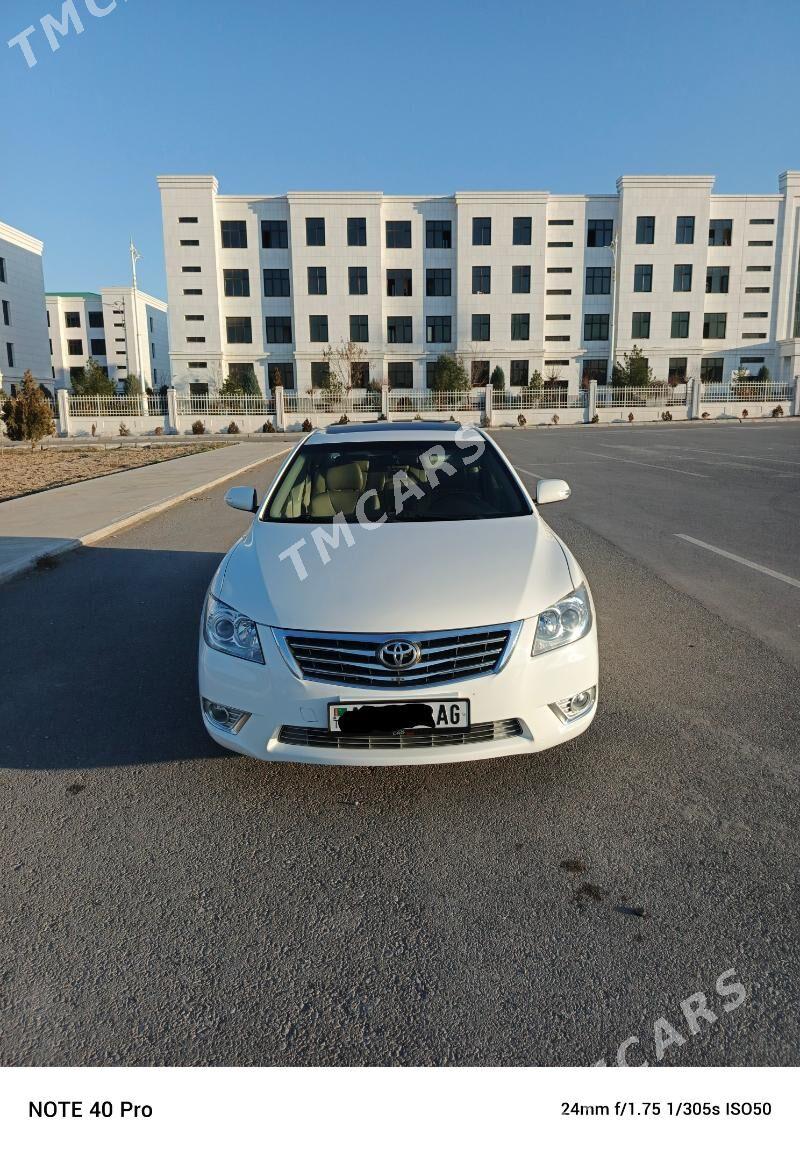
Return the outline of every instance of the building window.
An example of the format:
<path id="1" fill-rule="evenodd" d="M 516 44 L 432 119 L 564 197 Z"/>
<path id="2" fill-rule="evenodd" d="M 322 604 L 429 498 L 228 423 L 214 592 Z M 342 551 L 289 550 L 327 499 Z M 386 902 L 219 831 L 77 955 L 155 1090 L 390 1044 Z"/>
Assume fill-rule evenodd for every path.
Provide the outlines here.
<path id="1" fill-rule="evenodd" d="M 288 297 L 290 294 L 290 278 L 289 269 L 271 269 L 267 268 L 263 270 L 263 284 L 265 297 Z"/>
<path id="2" fill-rule="evenodd" d="M 247 247 L 247 232 L 246 221 L 242 220 L 232 220 L 228 221 L 221 221 L 220 225 L 221 229 L 221 244 L 223 248 L 236 248 L 241 249 Z"/>
<path id="3" fill-rule="evenodd" d="M 551 296 L 568 296 L 572 294 L 572 289 L 546 289 L 546 295 Z"/>
<path id="4" fill-rule="evenodd" d="M 350 363 L 350 383 L 352 388 L 361 389 L 367 389 L 369 385 L 369 363 L 364 361 L 359 361 Z"/>
<path id="5" fill-rule="evenodd" d="M 328 315 L 309 315 L 310 342 L 328 342 L 329 337 L 328 328 Z"/>
<path id="6" fill-rule="evenodd" d="M 347 221 L 347 242 L 348 246 L 366 246 L 367 242 L 366 233 L 366 218 L 362 217 L 350 217 Z"/>
<path id="7" fill-rule="evenodd" d="M 199 370 L 202 369 L 207 369 L 207 361 L 189 361 L 188 364 L 189 369 Z"/>
<path id="8" fill-rule="evenodd" d="M 92 356 L 106 356 L 106 343 L 105 339 L 92 339 L 90 342 L 91 352 Z"/>
<path id="9" fill-rule="evenodd" d="M 569 342 L 570 338 L 569 335 L 545 335 L 545 342 Z"/>
<path id="10" fill-rule="evenodd" d="M 6 349 L 7 363 L 9 368 L 13 368 L 15 366 L 14 351 L 14 345 L 10 342 L 6 342 Z"/>
<path id="11" fill-rule="evenodd" d="M 307 269 L 308 295 L 327 295 L 327 271 L 325 266 L 312 266 Z"/>
<path id="12" fill-rule="evenodd" d="M 178 219 L 179 224 L 198 224 L 198 217 L 192 216 L 183 216 Z"/>
<path id="13" fill-rule="evenodd" d="M 409 269 L 393 269 L 387 271 L 387 296 L 399 296 L 410 297 L 412 294 L 412 271 Z"/>
<path id="14" fill-rule="evenodd" d="M 10 305 L 8 300 L 2 300 L 2 309 L 3 321 L 5 326 L 10 326 L 11 322 Z"/>
<path id="15" fill-rule="evenodd" d="M 759 311 L 745 311 L 743 314 L 743 318 L 754 318 L 758 319 L 763 318 L 769 318 L 769 312 Z"/>
<path id="16" fill-rule="evenodd" d="M 753 218 L 748 222 L 752 225 L 774 225 L 774 218 Z"/>
<path id="17" fill-rule="evenodd" d="M 180 240 L 180 245 L 186 247 L 199 247 L 199 240 L 186 238 Z"/>
<path id="18" fill-rule="evenodd" d="M 706 293 L 727 294 L 729 290 L 729 267 L 725 266 L 713 266 L 707 268 L 706 279 Z"/>
<path id="19" fill-rule="evenodd" d="M 0 282 L 7 282 L 6 275 L 6 261 L 4 257 L 0 257 Z"/>
<path id="20" fill-rule="evenodd" d="M 709 221 L 709 246 L 731 246 L 732 240 L 732 219 L 713 219 Z"/>
<path id="21" fill-rule="evenodd" d="M 226 317 L 226 335 L 228 343 L 247 344 L 252 343 L 252 327 L 250 317 Z"/>
<path id="22" fill-rule="evenodd" d="M 390 388 L 413 389 L 413 362 L 390 362 L 388 366 L 388 381 Z"/>
<path id="23" fill-rule="evenodd" d="M 768 273 L 772 271 L 772 265 L 746 265 L 746 272 L 757 272 Z"/>
<path id="24" fill-rule="evenodd" d="M 613 220 L 609 219 L 589 219 L 587 226 L 587 247 L 608 247 L 612 243 L 613 235 Z"/>
<path id="25" fill-rule="evenodd" d="M 636 223 L 636 243 L 650 245 L 654 243 L 655 221 L 655 217 L 651 216 L 638 216 Z"/>
<path id="26" fill-rule="evenodd" d="M 187 337 L 186 341 L 187 343 L 198 344 L 207 342 L 205 336 L 193 336 L 191 337 Z M 122 367 L 122 365 L 119 366 Z"/>
<path id="27" fill-rule="evenodd" d="M 246 269 L 223 269 L 224 289 L 224 294 L 228 297 L 250 297 L 250 290 L 249 271 Z"/>
<path id="28" fill-rule="evenodd" d="M 676 222 L 676 244 L 693 244 L 694 240 L 695 226 L 695 216 L 678 216 Z"/>
<path id="29" fill-rule="evenodd" d="M 368 315 L 350 315 L 350 341 L 355 342 L 368 343 L 369 339 L 368 319 Z"/>
<path id="30" fill-rule="evenodd" d="M 607 341 L 609 337 L 609 313 L 589 313 L 584 316 L 584 342 L 603 341 Z"/>
<path id="31" fill-rule="evenodd" d="M 703 339 L 724 339 L 726 336 L 727 318 L 727 313 L 707 313 L 704 315 L 703 334 Z"/>
<path id="32" fill-rule="evenodd" d="M 200 266 L 182 266 L 182 273 L 200 273 L 202 270 Z"/>
<path id="33" fill-rule="evenodd" d="M 529 294 L 531 289 L 531 269 L 530 265 L 516 265 L 512 267 L 512 293 L 517 294 Z"/>
<path id="34" fill-rule="evenodd" d="M 742 356 L 740 359 L 740 365 L 746 365 L 756 364 L 763 365 L 765 357 L 761 356 L 750 357 L 752 356 Z"/>
<path id="35" fill-rule="evenodd" d="M 429 268 L 426 272 L 426 296 L 434 296 L 447 297 L 451 296 L 451 269 L 447 268 Z"/>
<path id="36" fill-rule="evenodd" d="M 513 226 L 512 241 L 514 245 L 530 246 L 532 242 L 532 217 L 513 217 Z"/>
<path id="37" fill-rule="evenodd" d="M 386 248 L 411 248 L 411 221 L 386 221 Z"/>
<path id="38" fill-rule="evenodd" d="M 294 364 L 291 362 L 272 362 L 268 364 L 268 383 L 270 388 L 273 389 L 278 386 L 282 386 L 286 389 L 293 390 L 295 386 L 294 371 Z"/>
<path id="39" fill-rule="evenodd" d="M 634 292 L 643 292 L 648 293 L 652 291 L 652 277 L 653 265 L 636 264 L 634 274 Z"/>
<path id="40" fill-rule="evenodd" d="M 412 317 L 408 316 L 389 316 L 387 319 L 387 339 L 388 343 L 413 343 L 412 324 Z"/>
<path id="41" fill-rule="evenodd" d="M 748 286 L 744 289 L 746 294 L 768 294 L 771 289 L 767 286 Z"/>
<path id="42" fill-rule="evenodd" d="M 269 344 L 292 344 L 292 321 L 290 316 L 271 316 L 266 318 L 265 322 L 266 328 L 266 342 Z"/>
<path id="43" fill-rule="evenodd" d="M 472 293 L 482 295 L 490 294 L 491 290 L 491 268 L 488 266 L 473 266 L 472 271 Z"/>
<path id="44" fill-rule="evenodd" d="M 548 267 L 547 270 L 548 274 L 572 274 L 572 267 L 558 266 L 554 266 L 552 267 Z"/>
<path id="45" fill-rule="evenodd" d="M 438 344 L 451 342 L 451 316 L 428 316 L 426 324 L 426 342 Z"/>
<path id="46" fill-rule="evenodd" d="M 671 321 L 671 338 L 676 339 L 684 339 L 689 337 L 690 312 L 681 311 L 679 312 L 672 312 Z"/>
<path id="47" fill-rule="evenodd" d="M 511 339 L 515 341 L 528 341 L 530 337 L 530 318 L 529 313 L 512 313 L 511 318 Z"/>
<path id="48" fill-rule="evenodd" d="M 311 362 L 311 383 L 312 389 L 327 388 L 330 381 L 330 364 L 326 361 L 320 362 Z"/>
<path id="49" fill-rule="evenodd" d="M 682 264 L 674 265 L 673 288 L 673 292 L 690 292 L 692 288 L 692 265 Z"/>
<path id="50" fill-rule="evenodd" d="M 472 223 L 472 242 L 474 246 L 487 246 L 491 245 L 491 217 L 474 217 Z"/>
<path id="51" fill-rule="evenodd" d="M 603 267 L 586 267 L 585 289 L 586 295 L 609 295 L 611 288 L 611 269 Z"/>
<path id="52" fill-rule="evenodd" d="M 325 246 L 325 219 L 321 217 L 307 217 L 305 222 L 306 224 L 306 242 L 307 246 Z"/>
<path id="53" fill-rule="evenodd" d="M 527 387 L 529 379 L 529 360 L 512 360 L 510 367 L 510 386 L 515 387 Z"/>
<path id="54" fill-rule="evenodd" d="M 238 362 L 228 364 L 228 373 L 230 380 L 238 382 L 242 382 L 255 376 L 254 366 L 253 363 Z"/>
<path id="55" fill-rule="evenodd" d="M 589 381 L 595 380 L 598 386 L 605 386 L 607 382 L 608 365 L 607 360 L 601 359 L 587 359 L 583 361 L 581 378 L 583 384 L 588 385 Z"/>
<path id="56" fill-rule="evenodd" d="M 104 329 L 104 319 L 103 312 L 92 311 L 88 313 L 88 327 L 96 329 Z"/>
<path id="57" fill-rule="evenodd" d="M 205 322 L 205 316 L 201 314 L 186 314 L 184 318 L 186 322 Z"/>
<path id="58" fill-rule="evenodd" d="M 71 356 L 83 356 L 83 341 L 79 339 L 77 340 L 68 340 L 68 354 Z"/>
<path id="59" fill-rule="evenodd" d="M 548 220 L 548 226 L 574 226 L 574 219 L 554 219 Z"/>
<path id="60" fill-rule="evenodd" d="M 65 328 L 80 328 L 81 324 L 80 312 L 66 312 L 64 316 L 65 324 Z"/>
<path id="61" fill-rule="evenodd" d="M 262 220 L 261 225 L 262 247 L 266 249 L 284 249 L 288 248 L 288 221 L 282 220 Z"/>
<path id="62" fill-rule="evenodd" d="M 723 379 L 724 362 L 723 358 L 710 357 L 701 359 L 701 381 L 709 383 L 721 383 Z"/>
<path id="63" fill-rule="evenodd" d="M 668 381 L 670 385 L 674 385 L 686 383 L 688 371 L 688 362 L 685 357 L 669 358 Z"/>
<path id="64" fill-rule="evenodd" d="M 574 246 L 572 241 L 548 241 L 547 246 L 549 248 L 571 248 Z"/>
<path id="65" fill-rule="evenodd" d="M 548 313 L 545 317 L 546 320 L 551 321 L 570 321 L 572 317 L 569 313 Z"/>
<path id="66" fill-rule="evenodd" d="M 646 339 L 650 337 L 650 326 L 651 312 L 632 312 L 632 338 Z"/>
<path id="67" fill-rule="evenodd" d="M 426 248 L 433 248 L 450 249 L 452 246 L 452 223 L 448 220 L 428 220 L 426 223 Z"/>
<path id="68" fill-rule="evenodd" d="M 472 341 L 488 341 L 490 338 L 490 316 L 487 314 L 472 314 Z"/>
<path id="69" fill-rule="evenodd" d="M 349 295 L 366 295 L 368 290 L 367 287 L 367 267 L 348 267 Z"/>
<path id="70" fill-rule="evenodd" d="M 768 337 L 766 332 L 742 332 L 742 339 L 757 340 L 764 340 Z"/>
<path id="71" fill-rule="evenodd" d="M 471 366 L 471 387 L 485 387 L 489 385 L 490 381 L 490 361 L 486 360 L 473 360 Z"/>
<path id="72" fill-rule="evenodd" d="M 748 247 L 773 247 L 773 240 L 769 239 L 770 240 L 748 240 Z"/>
<path id="73" fill-rule="evenodd" d="M 68 370 L 70 371 L 70 383 L 72 384 L 82 381 L 85 377 L 85 369 L 82 367 L 72 367 Z M 124 366 L 120 365 L 120 370 L 127 370 Z M 120 382 L 125 382 L 121 379 L 120 377 Z"/>

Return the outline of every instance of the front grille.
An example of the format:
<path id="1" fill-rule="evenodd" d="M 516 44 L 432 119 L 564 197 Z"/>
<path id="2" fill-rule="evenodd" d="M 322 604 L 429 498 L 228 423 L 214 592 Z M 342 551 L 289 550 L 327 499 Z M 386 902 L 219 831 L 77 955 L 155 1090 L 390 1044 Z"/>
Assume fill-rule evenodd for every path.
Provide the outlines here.
<path id="1" fill-rule="evenodd" d="M 290 667 L 303 678 L 335 684 L 388 688 L 424 686 L 470 678 L 498 671 L 509 655 L 522 624 L 518 622 L 489 629 L 375 635 L 275 631 L 276 638 Z M 411 667 L 401 670 L 386 667 L 379 659 L 379 652 L 384 643 L 399 638 L 412 640 L 420 649 L 420 660 Z"/>
<path id="2" fill-rule="evenodd" d="M 414 729 L 404 732 L 363 735 L 347 735 L 318 728 L 294 726 L 282 726 L 279 733 L 279 742 L 292 745 L 332 749 L 371 749 L 380 750 L 403 749 L 420 749 L 469 745 L 514 737 L 522 734 L 522 725 L 517 718 L 502 721 L 479 723 L 463 730 L 438 730 Z"/>

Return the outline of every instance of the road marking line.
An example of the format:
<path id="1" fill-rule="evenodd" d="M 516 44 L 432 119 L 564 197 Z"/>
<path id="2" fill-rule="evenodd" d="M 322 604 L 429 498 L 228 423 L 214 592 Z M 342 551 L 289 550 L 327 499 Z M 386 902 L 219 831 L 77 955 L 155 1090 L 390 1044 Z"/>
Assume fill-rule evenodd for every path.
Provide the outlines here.
<path id="1" fill-rule="evenodd" d="M 756 465 L 733 462 L 727 459 L 701 460 L 701 465 L 722 466 L 727 466 L 739 469 L 754 470 L 782 477 L 787 477 L 787 473 L 782 473 L 772 469 Z M 627 450 L 663 456 L 663 452 L 653 448 L 649 448 L 627 444 L 618 445 L 608 443 L 604 441 L 598 441 L 599 445 L 610 447 L 620 446 Z M 692 448 L 682 448 L 682 450 L 701 451 L 704 449 Z M 739 456 L 736 458 L 758 458 L 760 457 Z M 687 462 L 695 462 L 688 458 Z M 727 453 L 712 453 L 723 455 Z"/>
<path id="2" fill-rule="evenodd" d="M 525 469 L 521 467 L 516 466 L 516 470 L 524 474 L 535 478 L 540 480 L 545 478 L 545 477 L 531 471 Z"/>
<path id="3" fill-rule="evenodd" d="M 733 453 L 724 453 L 698 447 L 675 444 L 674 446 L 681 450 L 724 456 L 740 459 L 746 459 L 757 460 L 770 463 L 800 467 L 800 462 L 775 459 L 771 457 L 763 457 Z"/>
<path id="4" fill-rule="evenodd" d="M 744 558 L 692 537 L 684 534 L 676 533 L 676 537 L 699 547 L 707 550 L 786 583 L 800 589 L 800 580 L 783 574 Z"/>
<path id="5" fill-rule="evenodd" d="M 694 472 L 661 465 L 657 465 L 640 461 L 631 460 L 594 452 L 585 451 L 581 449 L 577 449 L 579 453 L 588 455 L 618 463 L 674 472 L 684 475 L 702 478 L 708 478 L 707 474 Z"/>

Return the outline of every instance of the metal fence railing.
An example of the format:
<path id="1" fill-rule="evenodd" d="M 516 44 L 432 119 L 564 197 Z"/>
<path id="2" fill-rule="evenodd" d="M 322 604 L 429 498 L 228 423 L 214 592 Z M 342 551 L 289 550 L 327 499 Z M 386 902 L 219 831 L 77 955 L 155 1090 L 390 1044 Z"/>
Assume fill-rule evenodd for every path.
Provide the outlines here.
<path id="1" fill-rule="evenodd" d="M 178 415 L 267 415 L 275 413 L 275 402 L 273 396 L 229 395 L 178 395 L 177 400 Z"/>
<path id="2" fill-rule="evenodd" d="M 388 393 L 389 412 L 456 411 L 485 411 L 485 389 L 458 392 L 434 390 L 420 391 L 394 389 Z"/>
<path id="3" fill-rule="evenodd" d="M 506 390 L 492 392 L 492 408 L 498 410 L 551 409 L 584 408 L 587 402 L 587 393 L 583 391 L 571 394 L 565 385 L 564 387 L 523 388 L 514 391 Z"/>
<path id="4" fill-rule="evenodd" d="M 77 395 L 69 394 L 69 414 L 76 416 L 84 416 L 101 417 L 105 416 L 132 417 L 150 414 L 167 414 L 167 399 L 161 397 L 116 395 L 112 396 L 92 395 Z"/>
<path id="5" fill-rule="evenodd" d="M 701 385 L 701 399 L 706 402 L 734 402 L 745 401 L 766 403 L 770 402 L 781 403 L 791 402 L 794 394 L 794 383 L 751 379 L 753 380 L 731 380 L 727 382 L 716 382 L 704 381 Z"/>
<path id="6" fill-rule="evenodd" d="M 597 389 L 597 407 L 603 408 L 618 407 L 659 407 L 686 406 L 688 401 L 686 384 L 657 384 L 640 387 L 620 387 L 604 386 Z"/>
<path id="7" fill-rule="evenodd" d="M 379 391 L 354 390 L 343 395 L 332 394 L 324 389 L 318 389 L 306 394 L 284 393 L 284 409 L 287 414 L 334 414 L 381 413 L 381 396 Z"/>

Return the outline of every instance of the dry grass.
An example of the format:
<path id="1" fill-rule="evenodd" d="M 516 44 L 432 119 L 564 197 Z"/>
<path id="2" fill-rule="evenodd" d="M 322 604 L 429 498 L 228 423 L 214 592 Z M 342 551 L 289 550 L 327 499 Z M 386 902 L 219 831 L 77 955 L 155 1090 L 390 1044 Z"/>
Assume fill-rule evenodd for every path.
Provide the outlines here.
<path id="1" fill-rule="evenodd" d="M 0 501 L 117 472 L 136 468 L 212 449 L 218 445 L 192 443 L 156 445 L 141 447 L 111 447 L 107 450 L 79 448 L 38 450 L 10 449 L 0 451 Z"/>

